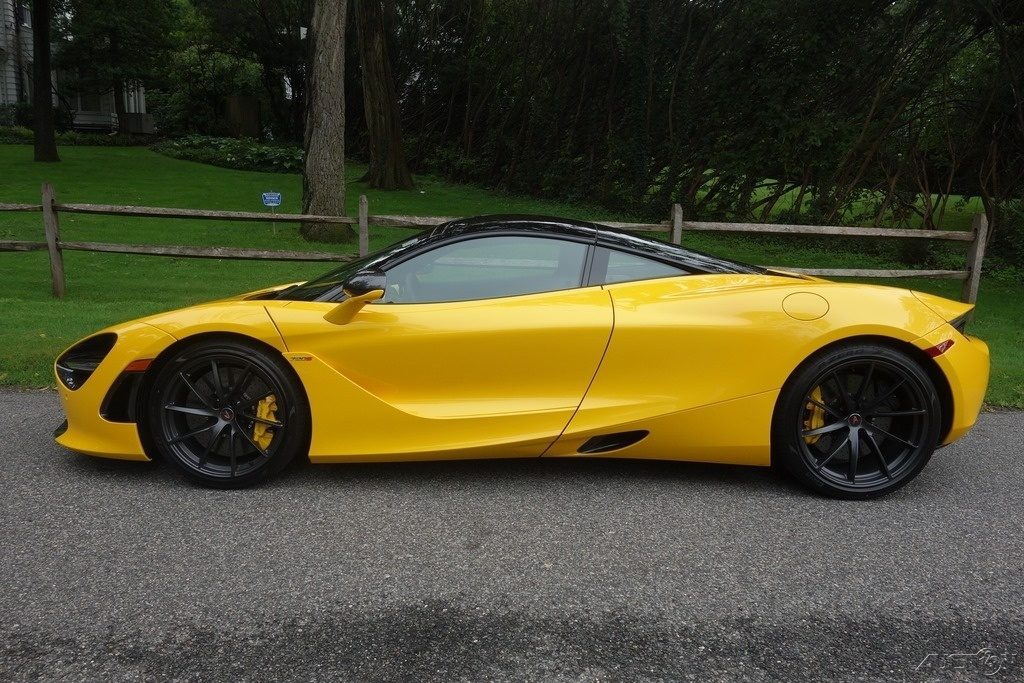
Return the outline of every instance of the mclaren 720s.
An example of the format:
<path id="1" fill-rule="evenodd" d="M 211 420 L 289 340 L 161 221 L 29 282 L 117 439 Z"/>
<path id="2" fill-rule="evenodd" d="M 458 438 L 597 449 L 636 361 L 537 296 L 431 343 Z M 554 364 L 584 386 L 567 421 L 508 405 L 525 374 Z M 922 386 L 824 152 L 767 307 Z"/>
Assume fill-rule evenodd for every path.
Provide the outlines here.
<path id="1" fill-rule="evenodd" d="M 814 491 L 841 498 L 868 498 L 903 486 L 920 472 L 936 449 L 965 435 L 978 417 L 989 376 L 987 344 L 964 333 L 970 305 L 904 289 L 834 282 L 737 263 L 591 223 L 551 218 L 500 216 L 451 221 L 307 282 L 285 285 L 112 326 L 73 345 L 55 361 L 57 384 L 67 418 L 55 438 L 69 449 L 97 456 L 135 460 L 162 459 L 196 482 L 217 487 L 243 487 L 266 480 L 299 456 L 318 463 L 525 457 L 617 457 L 781 466 Z"/>

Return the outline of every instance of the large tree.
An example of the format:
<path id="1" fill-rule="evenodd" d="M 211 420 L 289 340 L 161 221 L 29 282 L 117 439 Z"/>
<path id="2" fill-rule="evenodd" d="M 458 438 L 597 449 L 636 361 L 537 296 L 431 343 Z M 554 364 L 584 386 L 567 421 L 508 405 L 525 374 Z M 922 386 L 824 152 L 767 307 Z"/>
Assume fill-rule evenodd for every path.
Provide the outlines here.
<path id="1" fill-rule="evenodd" d="M 33 94 L 34 161 L 55 162 L 60 161 L 55 141 L 55 116 L 52 101 L 50 38 L 50 26 L 52 18 L 52 8 L 50 0 L 33 0 Z"/>
<path id="2" fill-rule="evenodd" d="M 305 120 L 308 52 L 304 35 L 311 22 L 313 0 L 192 0 L 193 5 L 207 19 L 218 50 L 258 62 L 261 68 L 261 88 L 268 104 L 271 116 L 270 125 L 276 138 L 298 141 L 302 139 Z"/>
<path id="3" fill-rule="evenodd" d="M 175 38 L 178 48 L 168 56 L 162 79 L 146 83 L 146 106 L 162 136 L 175 136 L 190 133 L 213 135 L 228 135 L 239 132 L 237 122 L 230 117 L 230 99 L 241 96 L 248 98 L 261 91 L 261 66 L 255 61 L 233 50 L 212 27 L 210 18 L 190 5 L 185 3 Z"/>
<path id="4" fill-rule="evenodd" d="M 127 121 L 125 114 L 125 89 L 129 84 L 142 83 L 160 73 L 175 45 L 173 40 L 179 6 L 167 0 L 68 0 L 65 30 L 67 40 L 62 44 L 59 56 L 60 64 L 74 76 L 75 87 L 96 92 L 113 92 L 114 105 L 121 131 L 125 132 Z"/>
<path id="5" fill-rule="evenodd" d="M 317 0 L 307 36 L 309 43 L 309 67 L 304 145 L 305 157 L 303 179 L 303 213 L 340 216 L 345 214 L 345 136 L 345 92 L 344 83 L 346 0 Z M 330 242 L 349 241 L 355 237 L 354 231 L 346 224 L 331 225 L 308 223 L 301 226 L 301 234 L 309 240 Z"/>
<path id="6" fill-rule="evenodd" d="M 388 38 L 390 31 L 389 19 L 394 13 L 394 6 L 389 0 L 387 8 L 383 0 L 353 0 L 353 6 L 361 68 L 364 111 L 367 128 L 369 155 L 369 167 L 365 178 L 371 187 L 389 190 L 414 188 L 413 179 L 408 167 L 403 144 L 399 106 L 389 53 Z"/>

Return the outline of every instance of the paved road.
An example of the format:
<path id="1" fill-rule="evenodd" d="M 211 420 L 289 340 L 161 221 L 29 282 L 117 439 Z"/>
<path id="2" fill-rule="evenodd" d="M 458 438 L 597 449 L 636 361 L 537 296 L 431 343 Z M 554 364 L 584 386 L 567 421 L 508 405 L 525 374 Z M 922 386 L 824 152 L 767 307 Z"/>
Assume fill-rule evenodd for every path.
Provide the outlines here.
<path id="1" fill-rule="evenodd" d="M 881 502 L 847 503 L 814 498 L 768 470 L 666 463 L 602 461 L 536 461 L 300 467 L 257 491 L 225 492 L 192 488 L 160 466 L 100 461 L 72 454 L 52 445 L 49 431 L 61 419 L 53 393 L 0 393 L 0 539 L 0 680 L 57 679 L 112 680 L 453 680 L 1021 680 L 1024 676 L 1024 413 L 987 413 L 969 439 L 940 453 L 916 482 Z M 988 648 L 989 657 L 949 657 Z"/>

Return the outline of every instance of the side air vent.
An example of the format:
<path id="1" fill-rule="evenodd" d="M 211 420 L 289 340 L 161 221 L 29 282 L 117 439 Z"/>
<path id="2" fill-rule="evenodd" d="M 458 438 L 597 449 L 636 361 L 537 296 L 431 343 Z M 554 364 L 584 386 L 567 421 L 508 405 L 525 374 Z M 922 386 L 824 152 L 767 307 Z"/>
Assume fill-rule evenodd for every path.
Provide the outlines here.
<path id="1" fill-rule="evenodd" d="M 89 338 L 82 341 L 68 350 L 58 358 L 55 364 L 57 375 L 62 383 L 70 390 L 75 390 L 83 385 L 114 346 L 118 336 L 113 333 L 103 333 Z"/>
<path id="2" fill-rule="evenodd" d="M 639 430 L 596 436 L 591 438 L 584 443 L 577 451 L 584 454 L 609 452 L 627 447 L 638 442 L 647 436 L 649 432 L 645 430 Z"/>

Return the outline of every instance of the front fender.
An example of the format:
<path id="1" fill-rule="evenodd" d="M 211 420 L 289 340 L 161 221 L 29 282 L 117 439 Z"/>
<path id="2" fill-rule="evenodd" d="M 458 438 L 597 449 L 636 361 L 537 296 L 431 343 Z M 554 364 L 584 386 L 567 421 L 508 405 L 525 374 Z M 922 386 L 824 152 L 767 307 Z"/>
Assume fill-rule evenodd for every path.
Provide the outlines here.
<path id="1" fill-rule="evenodd" d="M 217 333 L 236 334 L 253 338 L 265 343 L 283 353 L 289 349 L 274 323 L 262 301 L 226 301 L 209 303 L 154 316 L 144 319 L 145 322 L 171 335 L 179 341 L 200 334 Z"/>

